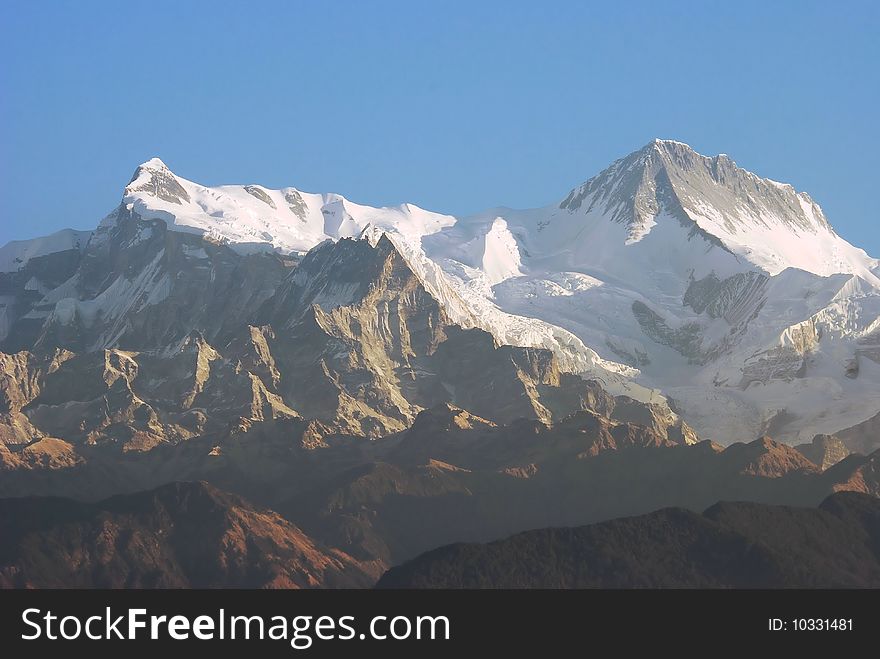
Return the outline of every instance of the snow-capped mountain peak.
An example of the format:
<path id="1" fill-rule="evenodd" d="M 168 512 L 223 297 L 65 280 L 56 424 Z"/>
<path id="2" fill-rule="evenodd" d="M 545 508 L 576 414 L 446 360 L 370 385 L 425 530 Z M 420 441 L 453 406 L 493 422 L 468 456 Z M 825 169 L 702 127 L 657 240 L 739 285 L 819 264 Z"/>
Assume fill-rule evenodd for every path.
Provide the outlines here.
<path id="1" fill-rule="evenodd" d="M 657 139 L 618 161 L 573 191 L 559 204 L 531 210 L 494 209 L 459 221 L 455 226 L 423 240 L 427 252 L 464 290 L 476 293 L 510 315 L 536 318 L 569 331 L 604 360 L 621 362 L 637 369 L 636 381 L 672 396 L 689 415 L 688 421 L 709 435 L 728 441 L 743 432 L 742 420 L 751 419 L 747 435 L 767 430 L 810 438 L 818 427 L 829 433 L 845 418 L 869 416 L 877 411 L 876 371 L 880 263 L 836 234 L 816 202 L 790 185 L 766 179 L 739 167 L 729 155 L 702 156 L 683 142 Z"/>
<path id="2" fill-rule="evenodd" d="M 377 208 L 355 203 L 338 194 L 312 194 L 293 187 L 274 189 L 255 184 L 208 187 L 175 175 L 160 158 L 141 164 L 124 190 L 122 204 L 103 221 L 100 229 L 77 242 L 66 235 L 10 245 L 0 251 L 0 261 L 28 299 L 45 289 L 52 317 L 71 317 L 70 309 L 104 309 L 102 300 L 65 301 L 74 290 L 92 290 L 60 267 L 78 258 L 74 243 L 96 252 L 109 235 L 125 236 L 124 248 L 143 244 L 151 259 L 140 275 L 120 274 L 112 291 L 120 308 L 138 291 L 138 305 L 159 304 L 168 285 L 161 268 L 163 248 L 156 242 L 155 221 L 166 223 L 168 231 L 195 234 L 237 252 L 273 250 L 304 253 L 329 240 L 358 238 L 374 246 L 387 239 L 450 319 L 465 329 L 476 326 L 492 333 L 498 344 L 549 348 L 563 369 L 598 379 L 611 391 L 654 402 L 662 393 L 673 397 L 695 428 L 726 442 L 767 431 L 808 440 L 816 432 L 836 432 L 847 419 L 861 421 L 880 411 L 880 263 L 836 235 L 818 205 L 804 192 L 742 169 L 727 155 L 703 156 L 682 142 L 656 139 L 577 187 L 560 203 L 529 210 L 495 208 L 464 219 L 427 211 L 411 204 Z M 25 265 L 28 258 L 67 249 L 52 277 L 33 278 Z M 168 249 L 184 249 L 186 258 L 206 259 L 197 237 L 169 242 Z M 24 307 L 10 297 L 0 320 L 0 336 Z"/>
<path id="3" fill-rule="evenodd" d="M 135 173 L 132 178 L 132 182 L 140 175 L 141 170 L 150 171 L 170 171 L 168 167 L 160 157 L 153 157 L 139 165 Z"/>
<path id="4" fill-rule="evenodd" d="M 291 187 L 271 189 L 258 184 L 204 186 L 175 175 L 160 158 L 152 158 L 139 166 L 123 194 L 123 205 L 143 219 L 163 220 L 174 230 L 201 234 L 212 239 L 230 244 L 238 251 L 274 249 L 284 252 L 305 252 L 324 240 L 359 236 L 368 225 L 406 235 L 421 236 L 435 232 L 454 223 L 452 216 L 429 212 L 409 203 L 389 208 L 375 208 L 354 203 L 335 193 L 313 194 Z"/>
<path id="5" fill-rule="evenodd" d="M 809 196 L 790 185 L 766 179 L 741 168 L 727 155 L 703 156 L 681 141 L 657 139 L 619 160 L 574 190 L 558 205 L 532 211 L 502 211 L 478 215 L 475 229 L 479 244 L 494 247 L 500 242 L 512 263 L 517 264 L 522 254 L 561 256 L 573 266 L 607 267 L 595 259 L 597 250 L 609 255 L 612 272 L 635 256 L 642 263 L 647 249 L 663 261 L 669 254 L 699 275 L 714 271 L 721 276 L 749 266 L 772 276 L 792 266 L 824 277 L 836 273 L 856 274 L 876 283 L 878 262 L 840 238 L 833 230 L 820 207 Z M 416 242 L 457 225 L 456 218 L 427 211 L 408 204 L 383 209 L 356 204 L 337 194 L 309 194 L 292 187 L 274 190 L 255 184 L 205 187 L 175 175 L 159 157 L 140 164 L 124 192 L 123 203 L 143 218 L 165 220 L 181 231 L 196 232 L 237 246 L 237 250 L 267 249 L 304 252 L 323 240 L 359 236 L 368 225 L 404 235 Z M 495 269 L 495 259 L 474 259 L 473 265 L 487 271 L 493 284 L 521 272 L 519 265 Z M 625 248 L 641 243 L 638 255 Z M 604 226 L 607 222 L 620 226 L 619 230 Z M 466 218 L 464 225 L 474 225 L 473 218 Z"/>
<path id="6" fill-rule="evenodd" d="M 149 196 L 153 196 L 163 201 L 180 205 L 190 202 L 189 194 L 170 170 L 161 159 L 154 157 L 138 166 L 124 192 L 124 197 Z"/>
<path id="7" fill-rule="evenodd" d="M 841 272 L 864 275 L 876 266 L 876 261 L 842 239 L 834 232 L 821 209 L 806 193 L 796 191 L 793 186 L 763 178 L 739 167 L 728 155 L 703 156 L 684 143 L 668 140 L 654 140 L 637 151 L 615 162 L 604 171 L 572 191 L 558 206 L 573 219 L 558 224 L 573 222 L 588 226 L 596 217 L 625 226 L 624 242 L 631 245 L 644 239 L 660 221 L 677 222 L 687 231 L 682 237 L 688 240 L 700 238 L 709 246 L 717 247 L 771 275 L 793 266 L 823 276 Z"/>

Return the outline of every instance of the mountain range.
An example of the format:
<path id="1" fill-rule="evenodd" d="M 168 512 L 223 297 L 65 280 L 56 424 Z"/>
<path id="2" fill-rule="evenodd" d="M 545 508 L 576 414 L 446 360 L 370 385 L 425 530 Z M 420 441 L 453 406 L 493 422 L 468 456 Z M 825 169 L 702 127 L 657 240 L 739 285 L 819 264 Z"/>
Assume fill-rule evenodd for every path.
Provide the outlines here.
<path id="1" fill-rule="evenodd" d="M 607 390 L 647 402 L 668 401 L 701 436 L 724 444 L 768 433 L 791 443 L 809 441 L 817 434 L 834 434 L 871 419 L 880 412 L 880 263 L 838 236 L 816 203 L 807 194 L 740 169 L 728 156 L 703 157 L 679 142 L 657 140 L 617 162 L 552 206 L 525 211 L 497 208 L 465 219 L 429 212 L 407 203 L 390 209 L 361 206 L 335 194 L 309 194 L 290 187 L 274 191 L 258 185 L 205 187 L 175 175 L 157 158 L 139 166 L 119 205 L 93 232 L 64 231 L 45 238 L 10 244 L 1 249 L 0 335 L 5 352 L 55 346 L 75 351 L 109 349 L 156 350 L 200 331 L 208 341 L 230 341 L 238 327 L 297 322 L 303 315 L 281 319 L 265 309 L 269 297 L 283 307 L 280 288 L 312 287 L 296 302 L 329 311 L 348 305 L 372 275 L 349 262 L 347 280 L 307 281 L 307 270 L 291 271 L 310 250 L 307 266 L 332 268 L 331 259 L 369 258 L 364 247 L 348 246 L 346 238 L 376 247 L 382 235 L 423 292 L 453 325 L 488 332 L 496 344 L 549 349 L 563 371 L 599 381 Z M 181 301 L 196 298 L 192 309 Z"/>
<path id="2" fill-rule="evenodd" d="M 878 588 L 880 581 L 880 503 L 876 498 L 843 492 L 829 497 L 817 508 L 797 508 L 749 503 L 717 503 L 701 515 L 685 509 L 665 509 L 643 516 L 609 521 L 587 527 L 530 531 L 485 545 L 455 545 L 439 548 L 387 572 L 377 584 L 379 588 L 781 588 Z"/>
<path id="3" fill-rule="evenodd" d="M 86 536 L 103 523 L 129 535 L 160 533 L 166 517 L 116 511 L 148 505 L 186 516 L 192 495 L 237 512 L 209 532 L 220 538 L 258 522 L 268 540 L 259 549 L 278 556 L 277 543 L 299 547 L 294 570 L 283 574 L 260 558 L 259 578 L 215 571 L 209 578 L 192 574 L 177 545 L 161 548 L 174 576 L 148 577 L 152 557 L 139 553 L 102 554 L 114 569 L 83 585 L 362 585 L 389 567 L 451 541 L 482 542 L 543 526 L 575 526 L 677 506 L 700 511 L 723 499 L 812 507 L 839 490 L 880 496 L 880 263 L 839 237 L 810 196 L 738 168 L 728 156 L 703 157 L 681 142 L 656 140 L 612 165 L 549 207 L 520 211 L 500 207 L 462 219 L 405 204 L 388 209 L 358 205 L 339 195 L 241 185 L 206 187 L 178 176 L 156 157 L 138 166 L 119 203 L 92 231 L 68 231 L 0 247 L 0 496 L 38 498 L 21 508 L 9 498 L 10 519 L 71 514 Z M 26 567 L 20 549 L 33 537 L 14 527 L 1 568 L 6 584 L 60 584 L 73 576 Z M 59 556 L 71 550 L 60 541 L 45 539 Z"/>

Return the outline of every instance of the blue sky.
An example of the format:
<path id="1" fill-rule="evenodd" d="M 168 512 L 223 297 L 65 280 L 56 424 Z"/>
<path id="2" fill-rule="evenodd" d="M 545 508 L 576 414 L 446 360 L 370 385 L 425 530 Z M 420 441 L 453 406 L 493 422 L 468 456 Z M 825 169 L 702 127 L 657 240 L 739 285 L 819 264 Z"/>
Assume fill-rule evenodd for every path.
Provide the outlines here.
<path id="1" fill-rule="evenodd" d="M 706 155 L 726 151 L 742 166 L 810 193 L 823 207 L 840 234 L 879 257 L 880 99 L 880 3 L 870 2 L 442 2 L 216 2 L 6 2 L 0 8 L 0 244 L 66 227 L 92 228 L 116 203 L 138 163 L 158 154 L 179 175 L 207 184 L 258 182 L 271 187 L 292 185 L 307 191 L 338 192 L 364 204 L 387 205 L 409 201 L 433 210 L 465 214 L 496 205 L 530 207 L 551 203 L 619 157 L 658 137 L 681 139 Z"/>

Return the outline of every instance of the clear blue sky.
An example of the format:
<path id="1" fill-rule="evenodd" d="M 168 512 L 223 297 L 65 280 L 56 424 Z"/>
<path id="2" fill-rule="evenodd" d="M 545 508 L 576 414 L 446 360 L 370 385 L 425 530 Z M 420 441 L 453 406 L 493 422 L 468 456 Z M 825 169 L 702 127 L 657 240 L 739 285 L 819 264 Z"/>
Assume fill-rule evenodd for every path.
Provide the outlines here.
<path id="1" fill-rule="evenodd" d="M 0 17 L 0 243 L 68 227 L 91 228 L 114 206 L 137 164 L 157 154 L 179 175 L 207 184 L 258 182 L 271 187 L 294 186 L 307 191 L 339 192 L 358 202 L 383 205 L 409 201 L 434 210 L 468 214 L 495 205 L 530 207 L 553 202 L 612 161 L 658 136 L 686 141 L 706 155 L 725 151 L 744 167 L 811 193 L 843 236 L 880 257 L 878 186 L 880 179 L 880 2 L 547 2 L 338 1 L 302 2 L 117 2 L 32 2 L 3 0 Z"/>

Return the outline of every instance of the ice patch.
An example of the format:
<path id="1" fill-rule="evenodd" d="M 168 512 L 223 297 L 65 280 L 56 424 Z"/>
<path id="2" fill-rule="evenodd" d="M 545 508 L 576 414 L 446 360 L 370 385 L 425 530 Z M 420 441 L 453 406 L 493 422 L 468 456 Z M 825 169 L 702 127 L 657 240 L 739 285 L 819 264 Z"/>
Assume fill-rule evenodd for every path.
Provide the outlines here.
<path id="1" fill-rule="evenodd" d="M 490 230 L 485 237 L 485 245 L 482 260 L 482 268 L 488 279 L 489 284 L 493 285 L 510 278 L 521 276 L 521 258 L 516 241 L 508 229 L 506 221 L 500 217 L 495 219 Z"/>

